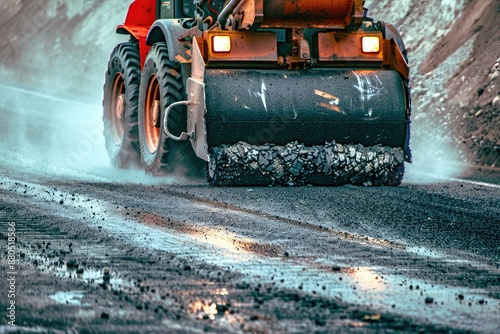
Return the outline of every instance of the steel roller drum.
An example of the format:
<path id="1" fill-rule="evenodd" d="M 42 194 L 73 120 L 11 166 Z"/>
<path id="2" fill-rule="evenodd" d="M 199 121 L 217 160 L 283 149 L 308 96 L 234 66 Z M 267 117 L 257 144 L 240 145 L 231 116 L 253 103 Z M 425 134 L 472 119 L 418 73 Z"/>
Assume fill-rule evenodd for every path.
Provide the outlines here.
<path id="1" fill-rule="evenodd" d="M 229 70 L 207 69 L 205 75 L 207 106 L 206 120 L 208 145 L 212 147 L 235 144 L 241 141 L 254 145 L 260 145 L 270 143 L 281 145 L 296 141 L 306 145 L 319 145 L 333 141 L 343 144 L 361 144 L 365 146 L 381 145 L 391 147 L 405 148 L 407 126 L 405 90 L 403 82 L 398 73 L 388 70 L 356 70 L 316 69 L 303 71 L 273 70 Z"/>

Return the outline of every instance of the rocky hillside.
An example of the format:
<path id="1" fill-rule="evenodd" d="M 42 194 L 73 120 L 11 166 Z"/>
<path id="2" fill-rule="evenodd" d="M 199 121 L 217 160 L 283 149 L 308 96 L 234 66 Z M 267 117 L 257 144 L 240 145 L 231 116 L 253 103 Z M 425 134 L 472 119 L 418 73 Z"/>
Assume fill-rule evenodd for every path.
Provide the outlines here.
<path id="1" fill-rule="evenodd" d="M 436 159 L 461 160 L 498 166 L 500 162 L 500 96 L 499 62 L 500 57 L 500 0 L 437 0 L 427 1 L 405 0 L 394 1 L 386 0 L 367 1 L 373 16 L 395 23 L 400 29 L 407 45 L 412 69 L 412 80 L 414 115 L 413 130 L 414 138 L 413 142 L 416 158 L 431 161 Z"/>
<path id="2" fill-rule="evenodd" d="M 115 27 L 124 21 L 130 1 L 116 0 L 1 0 L 0 5 L 0 29 L 3 37 L 0 41 L 0 72 L 2 82 L 9 82 L 52 93 L 71 96 L 75 98 L 94 101 L 99 104 L 104 76 L 109 55 L 114 46 L 126 38 L 115 34 Z"/>
<path id="3" fill-rule="evenodd" d="M 433 162 L 437 159 L 499 165 L 500 161 L 500 119 L 499 115 L 500 83 L 499 75 L 500 67 L 500 0 L 366 0 L 372 17 L 396 24 L 400 29 L 407 45 L 412 69 L 413 104 L 414 108 L 412 144 L 416 163 Z M 3 84 L 20 85 L 100 104 L 103 76 L 110 50 L 125 37 L 114 35 L 114 27 L 123 21 L 130 1 L 116 0 L 3 0 L 0 4 L 0 29 L 3 37 L 0 41 L 0 79 Z"/>

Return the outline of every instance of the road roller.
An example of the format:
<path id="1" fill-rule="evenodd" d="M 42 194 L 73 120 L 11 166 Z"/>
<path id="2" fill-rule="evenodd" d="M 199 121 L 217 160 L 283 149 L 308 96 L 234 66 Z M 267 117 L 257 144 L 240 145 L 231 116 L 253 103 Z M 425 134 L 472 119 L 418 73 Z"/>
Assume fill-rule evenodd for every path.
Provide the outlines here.
<path id="1" fill-rule="evenodd" d="M 128 40 L 116 46 L 111 54 L 105 77 L 103 107 L 104 137 L 111 163 L 118 168 L 141 166 L 148 174 L 163 175 L 202 168 L 209 184 L 217 186 L 321 186 L 351 184 L 369 186 L 396 186 L 402 182 L 405 164 L 412 161 L 410 145 L 411 99 L 409 84 L 410 77 L 407 53 L 402 37 L 394 25 L 371 18 L 363 0 L 136 0 L 131 3 L 124 23 L 118 26 L 116 32 L 128 36 Z"/>

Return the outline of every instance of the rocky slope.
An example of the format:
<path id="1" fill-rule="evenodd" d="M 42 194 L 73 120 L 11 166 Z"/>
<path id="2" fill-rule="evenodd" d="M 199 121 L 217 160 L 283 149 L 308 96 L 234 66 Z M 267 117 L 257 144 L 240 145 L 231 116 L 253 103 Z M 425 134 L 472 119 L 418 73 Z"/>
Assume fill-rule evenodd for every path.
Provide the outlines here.
<path id="1" fill-rule="evenodd" d="M 0 79 L 2 83 L 10 83 L 61 95 L 66 95 L 100 104 L 104 75 L 111 50 L 118 43 L 127 38 L 114 33 L 116 25 L 122 23 L 126 15 L 129 1 L 111 0 L 106 1 L 92 0 L 5 0 L 0 3 L 0 29 L 3 37 L 0 43 Z"/>
<path id="2" fill-rule="evenodd" d="M 413 146 L 417 160 L 421 159 L 431 161 L 436 159 L 459 160 L 499 166 L 500 160 L 500 125 L 499 108 L 500 82 L 498 78 L 500 55 L 500 0 L 456 0 L 424 1 L 402 0 L 397 2 L 386 0 L 366 2 L 375 17 L 390 20 L 399 27 L 409 50 L 409 56 L 412 69 L 412 80 L 414 116 L 413 131 Z"/>
<path id="3" fill-rule="evenodd" d="M 430 0 L 426 1 L 408 0 L 367 0 L 366 4 L 374 18 L 396 24 L 400 29 L 408 47 L 412 71 L 413 104 L 414 108 L 412 145 L 416 164 L 429 162 L 433 163 L 437 159 L 498 165 L 500 161 L 499 73 L 500 51 L 499 0 Z M 20 85 L 77 99 L 100 104 L 103 76 L 109 54 L 115 44 L 125 38 L 114 34 L 114 27 L 124 20 L 129 1 L 109 0 L 105 1 L 91 0 L 5 0 L 0 3 L 0 30 L 4 37 L 0 42 L 0 79 L 3 84 Z"/>

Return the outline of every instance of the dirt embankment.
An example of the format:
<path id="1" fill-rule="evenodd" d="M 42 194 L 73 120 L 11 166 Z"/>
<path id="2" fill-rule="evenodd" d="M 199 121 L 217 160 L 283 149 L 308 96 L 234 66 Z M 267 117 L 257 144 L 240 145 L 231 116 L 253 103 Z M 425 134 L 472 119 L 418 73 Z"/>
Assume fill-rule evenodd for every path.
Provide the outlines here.
<path id="1" fill-rule="evenodd" d="M 413 101 L 413 128 L 412 145 L 414 150 L 416 163 L 424 159 L 432 163 L 437 159 L 465 161 L 498 166 L 500 162 L 500 123 L 499 110 L 500 82 L 498 78 L 500 55 L 500 0 L 454 0 L 426 1 L 402 0 L 397 2 L 386 0 L 373 0 L 366 3 L 374 17 L 394 23 L 399 27 L 409 50 L 412 79 Z"/>
<path id="2" fill-rule="evenodd" d="M 0 29 L 3 37 L 0 41 L 0 79 L 2 83 L 20 85 L 50 93 L 72 96 L 80 100 L 87 100 L 99 104 L 108 59 L 113 46 L 126 38 L 115 34 L 115 26 L 123 22 L 126 15 L 129 2 L 123 1 L 73 0 L 34 0 L 30 1 L 6 0 L 0 3 Z"/>
<path id="3" fill-rule="evenodd" d="M 450 122 L 453 130 L 455 142 L 465 150 L 468 160 L 498 166 L 500 162 L 500 84 L 500 35 L 500 0 L 475 0 L 470 1 L 460 19 L 456 21 L 449 33 L 443 37 L 441 42 L 435 45 L 420 69 L 420 73 L 431 73 L 443 62 L 457 52 L 469 41 L 473 41 L 473 50 L 468 58 L 445 86 L 448 92 L 449 103 L 452 111 Z"/>
<path id="4" fill-rule="evenodd" d="M 367 0 L 366 5 L 375 19 L 381 19 L 396 24 L 400 29 L 408 47 L 412 69 L 413 106 L 414 106 L 412 143 L 416 163 L 424 161 L 432 162 L 436 159 L 459 160 L 496 165 L 500 164 L 499 107 L 500 103 L 499 70 L 500 50 L 500 0 L 437 0 L 426 1 L 408 0 Z M 64 0 L 5 0 L 0 3 L 0 29 L 4 38 L 0 41 L 0 79 L 2 83 L 22 85 L 62 95 L 72 96 L 99 104 L 102 92 L 103 75 L 112 47 L 127 37 L 115 35 L 115 26 L 124 20 L 129 2 L 120 0 Z"/>

